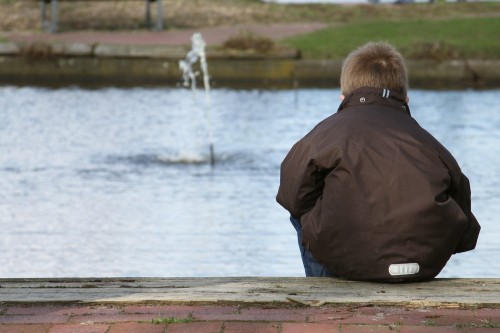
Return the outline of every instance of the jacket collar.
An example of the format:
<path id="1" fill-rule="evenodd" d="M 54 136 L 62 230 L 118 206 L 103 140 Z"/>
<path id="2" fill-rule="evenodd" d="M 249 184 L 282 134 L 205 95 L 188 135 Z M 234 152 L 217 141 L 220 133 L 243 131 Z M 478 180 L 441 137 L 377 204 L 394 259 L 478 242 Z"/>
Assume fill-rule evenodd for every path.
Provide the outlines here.
<path id="1" fill-rule="evenodd" d="M 370 87 L 362 87 L 355 90 L 345 97 L 338 109 L 338 113 L 348 107 L 374 104 L 381 106 L 385 105 L 394 107 L 403 111 L 409 115 L 411 115 L 409 107 L 406 101 L 406 96 L 403 96 L 400 92 L 387 89 Z"/>

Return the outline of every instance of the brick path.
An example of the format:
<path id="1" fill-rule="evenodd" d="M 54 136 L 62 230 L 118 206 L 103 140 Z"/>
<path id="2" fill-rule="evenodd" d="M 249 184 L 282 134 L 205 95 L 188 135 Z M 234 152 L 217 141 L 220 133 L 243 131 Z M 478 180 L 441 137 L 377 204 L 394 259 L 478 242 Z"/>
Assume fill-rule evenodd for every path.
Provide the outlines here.
<path id="1" fill-rule="evenodd" d="M 26 32 L 22 33 L 10 32 L 1 32 L 0 36 L 2 35 L 8 39 L 15 42 L 56 41 L 70 43 L 91 43 L 150 45 L 190 45 L 192 33 L 200 32 L 208 45 L 217 45 L 221 44 L 229 38 L 242 33 L 252 33 L 258 36 L 264 36 L 275 40 L 279 40 L 288 37 L 307 33 L 324 28 L 328 25 L 321 23 L 292 23 L 290 24 L 246 24 L 206 27 L 198 29 L 170 30 L 158 32 L 150 31 L 126 32 L 87 31 L 65 32 L 54 34 L 43 32 Z"/>
<path id="2" fill-rule="evenodd" d="M 260 306 L 256 305 L 120 305 L 107 306 L 103 305 L 90 306 L 86 305 L 41 305 L 25 306 L 0 304 L 0 333 L 91 333 L 139 333 L 143 332 L 154 333 L 323 333 L 364 333 L 371 332 L 384 333 L 443 333 L 448 332 L 469 333 L 479 333 L 500 332 L 500 308 L 464 309 L 415 308 L 372 306 L 284 307 L 265 305 Z"/>

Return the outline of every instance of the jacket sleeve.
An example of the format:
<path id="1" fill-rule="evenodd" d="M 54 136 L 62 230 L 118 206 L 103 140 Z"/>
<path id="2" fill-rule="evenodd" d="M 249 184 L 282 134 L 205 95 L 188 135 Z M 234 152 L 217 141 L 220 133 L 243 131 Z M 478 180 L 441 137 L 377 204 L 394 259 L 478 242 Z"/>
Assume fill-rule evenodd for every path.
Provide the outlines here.
<path id="1" fill-rule="evenodd" d="M 473 214 L 471 210 L 471 195 L 470 184 L 468 179 L 462 172 L 460 179 L 460 181 L 457 188 L 451 190 L 450 194 L 455 200 L 459 205 L 468 218 L 468 226 L 460 241 L 454 253 L 458 253 L 468 251 L 474 249 L 476 245 L 479 233 L 481 228 L 477 220 Z"/>
<path id="2" fill-rule="evenodd" d="M 313 155 L 312 149 L 308 143 L 302 140 L 294 145 L 284 160 L 281 165 L 280 184 L 276 200 L 295 217 L 299 218 L 313 208 L 317 200 L 322 194 L 324 186 L 324 176 L 320 170 L 316 165 Z"/>

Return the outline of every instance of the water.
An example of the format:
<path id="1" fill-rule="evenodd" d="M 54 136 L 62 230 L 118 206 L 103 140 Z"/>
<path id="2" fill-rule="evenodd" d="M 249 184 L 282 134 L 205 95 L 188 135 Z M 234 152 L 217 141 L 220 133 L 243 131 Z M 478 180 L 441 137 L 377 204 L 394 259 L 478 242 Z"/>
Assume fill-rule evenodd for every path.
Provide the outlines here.
<path id="1" fill-rule="evenodd" d="M 339 90 L 294 90 L 272 91 L 214 89 L 211 94 L 212 121 L 216 160 L 215 167 L 210 167 L 206 128 L 203 118 L 204 101 L 185 89 L 146 88 L 86 90 L 75 88 L 56 89 L 0 87 L 0 277 L 185 276 L 304 276 L 293 229 L 288 220 L 288 214 L 274 201 L 279 179 L 279 165 L 290 147 L 319 121 L 335 111 L 339 103 Z M 500 193 L 500 107 L 497 101 L 500 90 L 485 91 L 412 91 L 410 105 L 415 118 L 449 148 L 470 178 L 473 192 L 473 209 L 483 228 L 476 251 L 453 256 L 440 277 L 499 277 Z"/>

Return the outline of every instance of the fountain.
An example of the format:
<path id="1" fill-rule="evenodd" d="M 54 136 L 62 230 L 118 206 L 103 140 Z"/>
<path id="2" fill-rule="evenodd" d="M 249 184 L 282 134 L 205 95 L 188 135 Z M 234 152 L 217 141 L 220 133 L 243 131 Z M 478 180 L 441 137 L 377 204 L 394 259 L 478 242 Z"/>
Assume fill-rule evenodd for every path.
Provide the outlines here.
<path id="1" fill-rule="evenodd" d="M 185 59 L 179 61 L 179 67 L 183 74 L 182 77 L 182 85 L 186 87 L 190 87 L 193 92 L 194 96 L 196 96 L 197 86 L 197 82 L 196 78 L 200 73 L 194 69 L 194 65 L 199 62 L 200 67 L 202 72 L 204 89 L 205 91 L 205 118 L 207 126 L 210 158 L 210 162 L 212 166 L 215 164 L 215 157 L 210 115 L 211 104 L 210 95 L 210 80 L 206 58 L 206 54 L 205 50 L 206 44 L 201 34 L 197 32 L 192 35 L 192 48 L 187 54 Z"/>

